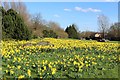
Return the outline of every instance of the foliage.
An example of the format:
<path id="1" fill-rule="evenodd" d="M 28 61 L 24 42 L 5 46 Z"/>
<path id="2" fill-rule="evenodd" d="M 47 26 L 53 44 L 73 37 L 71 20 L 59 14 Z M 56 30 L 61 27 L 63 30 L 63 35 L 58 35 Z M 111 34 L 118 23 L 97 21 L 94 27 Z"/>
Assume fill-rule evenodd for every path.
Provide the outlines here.
<path id="1" fill-rule="evenodd" d="M 78 39 L 79 38 L 78 33 L 75 27 L 77 25 L 73 24 L 71 25 L 65 29 L 66 34 L 67 33 L 69 38 Z"/>
<path id="2" fill-rule="evenodd" d="M 31 37 L 31 33 L 28 29 L 26 25 L 23 20 L 19 14 L 17 14 L 17 12 L 12 9 L 10 9 L 5 13 L 7 14 L 3 15 L 2 22 L 2 26 L 3 24 L 2 29 L 2 33 L 3 39 L 6 38 L 10 38 L 20 40 L 24 40 L 22 39 L 26 40 L 29 40 Z"/>
<path id="3" fill-rule="evenodd" d="M 80 32 L 79 34 L 81 38 L 85 38 L 87 40 L 91 40 L 89 39 L 95 40 L 95 36 L 96 32 L 88 31 L 82 31 L 84 32 Z"/>
<path id="4" fill-rule="evenodd" d="M 57 38 L 57 34 L 54 32 L 52 31 L 54 30 L 43 30 L 43 37 L 46 37 Z"/>
<path id="5" fill-rule="evenodd" d="M 3 2 L 5 1 L 1 2 L 1 4 L 6 11 L 12 8 L 14 10 L 19 13 L 24 20 L 24 22 L 28 25 L 30 25 L 30 21 L 29 20 L 30 18 L 30 14 L 29 14 L 26 6 L 25 3 L 21 2 L 22 1 L 15 2 L 17 1 L 7 2 Z M 28 26 L 27 25 L 27 27 L 28 27 Z"/>
<path id="6" fill-rule="evenodd" d="M 107 35 L 107 38 L 111 40 L 119 40 L 120 42 L 120 23 L 118 22 L 119 23 L 114 23 L 110 28 Z"/>
<path id="7" fill-rule="evenodd" d="M 58 23 L 50 21 L 47 25 L 50 29 L 54 31 L 58 36 L 58 38 L 68 38 L 68 34 L 62 29 Z"/>
<path id="8" fill-rule="evenodd" d="M 64 39 L 60 39 L 47 38 L 43 39 L 40 39 L 42 40 L 36 39 L 28 41 L 2 41 L 3 48 L 2 49 L 2 69 L 3 77 L 4 79 L 17 78 L 53 78 L 51 79 L 60 78 L 67 78 L 71 79 L 72 78 L 76 79 L 83 78 L 118 78 L 118 66 L 120 61 L 120 57 L 119 53 L 120 49 L 118 49 L 118 46 L 120 46 L 120 44 L 116 43 L 108 42 L 102 42 L 102 43 L 95 41 L 84 41 L 80 40 Z M 41 42 L 48 42 L 51 44 L 45 45 L 39 45 L 37 44 Z M 22 46 L 25 44 L 32 44 L 30 45 Z"/>

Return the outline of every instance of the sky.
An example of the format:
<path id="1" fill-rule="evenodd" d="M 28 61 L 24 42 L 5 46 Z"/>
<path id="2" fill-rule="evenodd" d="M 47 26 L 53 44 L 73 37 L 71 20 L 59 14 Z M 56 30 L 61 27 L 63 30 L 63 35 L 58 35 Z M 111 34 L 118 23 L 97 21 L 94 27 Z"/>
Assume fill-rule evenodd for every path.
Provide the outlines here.
<path id="1" fill-rule="evenodd" d="M 76 24 L 80 32 L 81 31 L 98 31 L 97 18 L 99 15 L 103 14 L 109 18 L 110 23 L 113 23 L 118 21 L 118 3 L 116 2 L 25 2 L 26 5 L 30 14 L 33 14 L 40 13 L 43 19 L 45 19 L 47 21 L 53 21 L 59 23 L 60 27 L 64 29 L 69 25 L 74 24 L 72 23 Z"/>
<path id="2" fill-rule="evenodd" d="M 15 1 L 16 2 L 20 1 L 29 2 L 118 2 L 120 0 L 0 0 L 0 1 L 5 2 L 10 2 Z"/>

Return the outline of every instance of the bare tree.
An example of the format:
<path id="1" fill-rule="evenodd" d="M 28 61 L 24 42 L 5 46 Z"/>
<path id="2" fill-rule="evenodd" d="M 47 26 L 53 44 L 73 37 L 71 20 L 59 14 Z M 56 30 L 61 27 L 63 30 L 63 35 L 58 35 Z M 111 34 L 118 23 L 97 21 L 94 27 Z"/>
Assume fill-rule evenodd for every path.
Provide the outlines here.
<path id="1" fill-rule="evenodd" d="M 107 31 L 109 28 L 109 21 L 108 17 L 102 14 L 103 15 L 99 15 L 98 17 L 98 21 L 99 31 L 102 32 L 102 37 L 105 38 L 105 33 L 107 33 Z"/>
<path id="2" fill-rule="evenodd" d="M 31 15 L 31 22 L 32 26 L 31 24 L 31 30 L 32 30 L 34 35 L 41 37 L 43 36 L 43 30 L 48 30 L 47 24 L 46 20 L 43 19 L 40 13 L 35 13 L 37 14 Z"/>
<path id="3" fill-rule="evenodd" d="M 55 31 L 56 29 L 58 29 L 56 30 L 61 29 L 59 24 L 55 22 L 51 21 L 48 23 L 48 27 Z"/>
<path id="4" fill-rule="evenodd" d="M 0 0 L 0 8 L 2 6 L 2 2 Z"/>
<path id="5" fill-rule="evenodd" d="M 30 23 L 30 16 L 27 9 L 26 5 L 24 4 L 25 3 L 20 0 L 17 1 L 19 2 L 15 2 L 15 0 L 12 0 L 12 2 L 1 2 L 1 3 L 5 10 L 11 9 L 11 8 L 18 12 L 22 17 L 23 18 L 25 23 L 28 25 L 30 25 L 31 21 Z"/>
<path id="6" fill-rule="evenodd" d="M 68 36 L 68 35 L 60 26 L 57 22 L 50 21 L 48 24 L 48 27 L 52 30 L 57 34 L 59 38 L 67 38 Z"/>
<path id="7" fill-rule="evenodd" d="M 13 0 L 14 1 L 12 2 L 10 2 L 10 8 L 15 9 L 13 10 L 17 11 L 17 6 L 19 5 L 15 4 L 18 2 L 13 2 L 15 1 Z"/>
<path id="8" fill-rule="evenodd" d="M 3 6 L 5 10 L 8 10 L 10 7 L 8 2 L 1 2 L 3 3 L 2 7 Z"/>
<path id="9" fill-rule="evenodd" d="M 120 38 L 120 22 L 116 22 L 118 23 L 114 23 L 110 28 L 109 31 L 108 35 L 109 33 L 109 37 L 112 37 Z M 111 35 L 112 36 L 110 36 L 110 35 Z"/>
<path id="10" fill-rule="evenodd" d="M 22 2 L 18 2 L 17 4 L 16 2 L 17 8 L 17 10 L 21 16 L 22 16 L 24 20 L 27 25 L 30 25 L 31 21 L 30 23 L 30 15 L 25 4 Z"/>
<path id="11" fill-rule="evenodd" d="M 35 30 L 40 26 L 42 25 L 42 18 L 40 13 L 36 13 L 38 14 L 33 15 L 31 20 L 33 24 L 33 29 Z"/>

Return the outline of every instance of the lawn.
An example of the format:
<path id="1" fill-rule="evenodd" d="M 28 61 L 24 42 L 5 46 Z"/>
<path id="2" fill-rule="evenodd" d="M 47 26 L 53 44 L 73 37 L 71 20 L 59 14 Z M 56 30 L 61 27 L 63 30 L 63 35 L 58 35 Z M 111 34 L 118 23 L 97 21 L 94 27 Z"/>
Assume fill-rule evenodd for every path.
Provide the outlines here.
<path id="1" fill-rule="evenodd" d="M 0 69 L 1 70 L 3 74 L 3 78 L 7 78 L 5 79 L 12 78 L 54 78 L 52 79 L 57 78 L 118 78 L 118 64 L 120 61 L 120 57 L 119 53 L 120 49 L 120 44 L 119 44 L 116 42 L 98 42 L 93 40 L 89 41 L 80 40 L 64 39 L 57 39 L 49 38 L 46 38 L 42 39 L 35 39 L 28 41 L 15 41 L 11 40 L 7 41 L 2 41 L 2 70 Z"/>

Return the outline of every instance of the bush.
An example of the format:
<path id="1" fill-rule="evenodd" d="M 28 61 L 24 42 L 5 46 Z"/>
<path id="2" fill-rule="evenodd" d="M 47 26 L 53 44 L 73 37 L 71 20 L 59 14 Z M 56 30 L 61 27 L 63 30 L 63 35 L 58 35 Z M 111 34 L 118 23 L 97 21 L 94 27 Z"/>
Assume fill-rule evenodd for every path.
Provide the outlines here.
<path id="1" fill-rule="evenodd" d="M 2 33 L 3 38 L 10 38 L 18 40 L 27 40 L 31 39 L 31 33 L 28 29 L 25 23 L 24 22 L 24 21 L 20 15 L 15 11 L 13 9 L 9 9 L 6 13 L 6 14 L 1 16 L 3 17 L 2 20 L 2 31 L 3 35 Z"/>
<path id="2" fill-rule="evenodd" d="M 43 30 L 43 37 L 47 37 L 56 38 L 59 36 L 54 32 L 52 31 L 54 30 Z"/>

